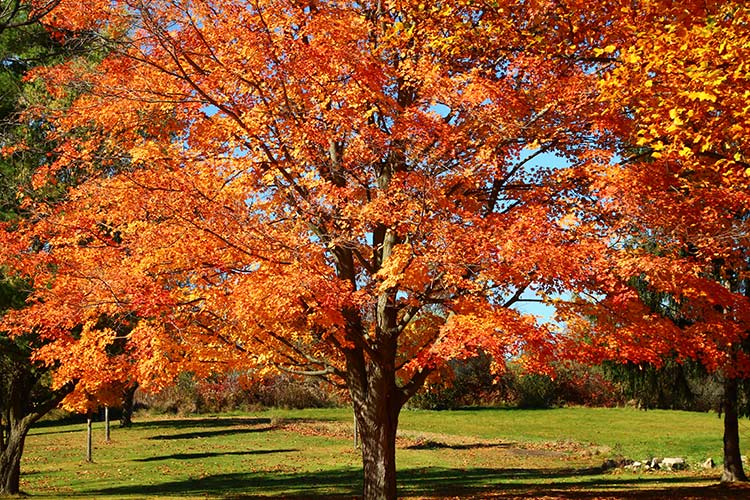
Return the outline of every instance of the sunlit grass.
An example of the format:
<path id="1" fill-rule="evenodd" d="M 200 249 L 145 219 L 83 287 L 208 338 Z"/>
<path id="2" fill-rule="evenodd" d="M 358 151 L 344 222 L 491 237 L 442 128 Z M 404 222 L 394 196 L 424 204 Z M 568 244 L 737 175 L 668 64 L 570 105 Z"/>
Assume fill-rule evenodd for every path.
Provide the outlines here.
<path id="1" fill-rule="evenodd" d="M 271 410 L 249 414 L 240 413 L 186 418 L 137 416 L 135 426 L 129 429 L 112 428 L 112 442 L 104 443 L 103 423 L 95 423 L 94 463 L 85 463 L 85 424 L 45 425 L 35 428 L 28 439 L 22 473 L 22 489 L 31 495 L 49 498 L 156 498 L 168 496 L 183 498 L 257 497 L 268 496 L 307 498 L 351 497 L 361 491 L 360 452 L 353 447 L 351 409 L 312 409 L 308 410 Z M 399 490 L 402 497 L 514 495 L 532 491 L 552 495 L 577 491 L 607 493 L 613 491 L 644 489 L 652 492 L 667 488 L 703 487 L 716 482 L 719 472 L 694 469 L 685 473 L 649 473 L 638 475 L 598 470 L 605 458 L 620 456 L 641 460 L 655 456 L 681 456 L 696 466 L 709 455 L 718 461 L 721 456 L 721 420 L 714 414 L 624 409 L 569 408 L 552 410 L 477 409 L 448 412 L 404 411 L 401 416 L 398 446 Z M 743 424 L 743 439 L 749 433 Z"/>

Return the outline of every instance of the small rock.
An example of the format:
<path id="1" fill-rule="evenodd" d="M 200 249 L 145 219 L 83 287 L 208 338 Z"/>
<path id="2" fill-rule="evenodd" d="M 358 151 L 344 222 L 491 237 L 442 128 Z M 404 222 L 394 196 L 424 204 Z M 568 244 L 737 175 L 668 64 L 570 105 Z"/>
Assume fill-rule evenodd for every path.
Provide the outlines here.
<path id="1" fill-rule="evenodd" d="M 679 457 L 675 457 L 673 458 L 664 458 L 659 465 L 661 467 L 671 471 L 676 470 L 683 470 L 687 468 L 687 465 L 684 459 Z"/>
<path id="2" fill-rule="evenodd" d="M 643 465 L 643 463 L 639 461 L 634 461 L 631 463 L 627 464 L 623 466 L 623 469 L 635 472 L 641 471 L 640 470 Z"/>
<path id="3" fill-rule="evenodd" d="M 602 466 L 602 470 L 608 470 L 620 468 L 624 469 L 627 468 L 633 464 L 633 460 L 628 459 L 624 458 L 618 458 L 616 459 L 608 459 L 603 462 Z"/>
<path id="4" fill-rule="evenodd" d="M 711 469 L 715 467 L 715 463 L 712 457 L 709 457 L 701 464 L 702 468 L 707 469 Z"/>
<path id="5" fill-rule="evenodd" d="M 618 465 L 616 461 L 612 459 L 607 459 L 605 460 L 604 460 L 601 467 L 604 471 L 613 469 L 617 467 Z"/>

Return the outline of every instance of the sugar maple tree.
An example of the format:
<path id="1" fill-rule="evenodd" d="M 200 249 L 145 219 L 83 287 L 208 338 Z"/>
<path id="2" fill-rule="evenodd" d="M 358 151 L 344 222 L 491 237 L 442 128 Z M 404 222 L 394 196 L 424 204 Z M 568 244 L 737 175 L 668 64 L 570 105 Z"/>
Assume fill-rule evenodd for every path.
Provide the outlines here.
<path id="1" fill-rule="evenodd" d="M 25 70 L 36 65 L 69 56 L 75 51 L 60 41 L 51 40 L 38 22 L 57 1 L 41 3 L 35 8 L 16 0 L 0 2 L 0 144 L 6 149 L 0 156 L 0 221 L 12 223 L 25 215 L 18 203 L 17 195 L 34 167 L 44 162 L 46 155 L 54 145 L 44 139 L 44 120 L 32 121 L 24 119 L 23 112 L 29 102 L 40 99 L 33 85 L 27 85 L 22 80 Z M 46 367 L 34 361 L 31 357 L 36 338 L 30 330 L 12 337 L 0 326 L 0 496 L 19 494 L 21 461 L 26 436 L 32 424 L 58 405 L 63 398 L 73 390 L 74 382 L 68 381 L 50 389 L 48 377 L 52 367 Z M 15 276 L 0 258 L 0 317 L 9 309 L 23 308 L 29 282 Z M 13 150 L 12 146 L 17 145 L 25 140 L 28 147 Z"/>
<path id="2" fill-rule="evenodd" d="M 520 357 L 529 369 L 546 371 L 555 345 L 550 330 L 511 308 L 530 287 L 547 294 L 588 284 L 600 243 L 585 240 L 571 191 L 578 180 L 550 166 L 534 166 L 534 158 L 549 152 L 584 162 L 588 145 L 605 137 L 595 113 L 593 65 L 601 40 L 596 23 L 555 2 L 348 2 L 216 0 L 212 1 L 64 2 L 53 14 L 52 29 L 94 29 L 110 39 L 114 52 L 94 68 L 70 64 L 36 72 L 53 93 L 75 78 L 87 91 L 54 120 L 63 142 L 54 165 L 37 173 L 38 186 L 64 175 L 82 179 L 63 205 L 38 207 L 38 218 L 5 234 L 13 265 L 40 284 L 26 312 L 5 318 L 11 330 L 33 326 L 50 344 L 36 356 L 61 364 L 60 376 L 100 381 L 102 354 L 119 337 L 125 335 L 132 362 L 121 366 L 140 383 L 157 387 L 181 370 L 204 371 L 249 366 L 329 377 L 349 387 L 362 440 L 365 498 L 396 498 L 395 437 L 400 408 L 445 361 L 488 352 L 500 367 L 508 356 Z M 137 318 L 124 334 L 101 323 L 103 318 Z M 26 251 L 36 241 L 46 242 L 41 252 Z"/>
<path id="3" fill-rule="evenodd" d="M 37 191 L 32 188 L 30 180 L 36 168 L 49 165 L 54 159 L 54 149 L 61 139 L 51 134 L 50 115 L 65 108 L 73 97 L 85 90 L 76 79 L 68 81 L 65 88 L 71 95 L 65 96 L 58 88 L 57 98 L 46 93 L 43 84 L 23 78 L 31 68 L 64 62 L 85 68 L 105 52 L 92 31 L 77 32 L 58 30 L 50 33 L 39 21 L 57 5 L 57 0 L 28 2 L 11 0 L 0 2 L 0 143 L 0 262 L 0 316 L 4 320 L 0 327 L 0 496 L 19 494 L 22 457 L 27 434 L 32 425 L 64 401 L 66 408 L 78 411 L 90 411 L 102 404 L 118 405 L 124 388 L 132 381 L 129 369 L 131 351 L 126 344 L 125 334 L 133 321 L 132 315 L 124 314 L 108 317 L 103 313 L 95 323 L 68 321 L 69 329 L 62 337 L 78 342 L 59 343 L 61 336 L 46 332 L 42 336 L 34 322 L 13 320 L 27 313 L 25 300 L 35 286 L 44 287 L 48 283 L 34 280 L 35 273 L 18 273 L 23 270 L 15 265 L 24 254 L 44 259 L 46 242 L 42 232 L 34 242 L 27 241 L 19 248 L 14 229 L 35 224 L 49 206 L 64 201 L 66 189 L 80 181 L 73 169 L 59 170 L 55 180 Z M 60 366 L 53 352 L 70 349 L 64 356 L 77 361 Z M 114 331 L 116 338 L 113 342 L 90 341 Z M 114 166 L 110 162 L 106 167 L 110 172 Z"/>
<path id="4" fill-rule="evenodd" d="M 747 480 L 740 459 L 737 413 L 738 382 L 750 376 L 750 267 L 748 217 L 750 202 L 750 166 L 748 162 L 750 115 L 747 103 L 750 87 L 746 66 L 750 48 L 750 10 L 741 2 L 674 2 L 652 1 L 635 8 L 625 1 L 603 35 L 607 44 L 600 54 L 611 58 L 612 65 L 604 72 L 600 86 L 602 99 L 615 117 L 620 117 L 623 143 L 620 162 L 587 173 L 599 177 L 593 182 L 604 217 L 609 220 L 610 254 L 600 262 L 610 262 L 600 275 L 607 285 L 599 290 L 598 301 L 584 309 L 586 317 L 579 321 L 568 318 L 574 337 L 591 346 L 594 359 L 607 358 L 659 364 L 665 356 L 696 359 L 710 371 L 723 373 L 725 381 L 724 411 L 725 419 L 723 481 Z M 639 297 L 639 291 L 656 298 L 648 308 Z M 590 317 L 597 317 L 592 333 Z M 579 354 L 581 344 L 576 341 L 574 349 Z"/>

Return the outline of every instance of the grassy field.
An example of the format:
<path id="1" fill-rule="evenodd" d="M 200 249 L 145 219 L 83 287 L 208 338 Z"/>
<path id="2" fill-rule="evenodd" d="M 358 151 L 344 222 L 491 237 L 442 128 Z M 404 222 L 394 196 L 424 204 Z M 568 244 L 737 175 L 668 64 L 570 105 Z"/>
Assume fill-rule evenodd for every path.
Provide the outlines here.
<path id="1" fill-rule="evenodd" d="M 565 408 L 552 410 L 481 409 L 449 412 L 404 411 L 401 416 L 397 458 L 400 496 L 419 498 L 484 498 L 521 496 L 595 498 L 624 497 L 653 498 L 750 497 L 750 488 L 724 488 L 716 485 L 719 469 L 704 471 L 698 465 L 708 457 L 721 458 L 721 420 L 714 414 L 624 409 Z M 361 491 L 360 452 L 352 447 L 351 414 L 346 408 L 296 411 L 272 410 L 249 414 L 242 413 L 185 418 L 139 416 L 131 429 L 112 428 L 112 441 L 105 444 L 103 423 L 95 423 L 94 463 L 85 463 L 85 425 L 44 423 L 33 429 L 27 443 L 22 470 L 22 490 L 40 499 L 65 497 L 122 499 L 175 497 L 182 498 L 352 498 Z M 622 457 L 640 460 L 652 457 L 681 456 L 694 468 L 681 473 L 653 472 L 634 474 L 619 470 L 601 471 L 604 459 Z M 740 423 L 744 443 L 750 436 L 750 423 Z"/>

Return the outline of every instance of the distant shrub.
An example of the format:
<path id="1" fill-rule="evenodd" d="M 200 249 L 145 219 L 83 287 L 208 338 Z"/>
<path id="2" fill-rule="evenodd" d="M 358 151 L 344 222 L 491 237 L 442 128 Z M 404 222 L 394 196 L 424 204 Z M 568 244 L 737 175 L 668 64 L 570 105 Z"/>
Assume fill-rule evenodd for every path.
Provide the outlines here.
<path id="1" fill-rule="evenodd" d="M 184 372 L 178 376 L 174 384 L 165 388 L 161 391 L 157 393 L 151 393 L 138 390 L 135 396 L 135 405 L 141 409 L 145 408 L 157 413 L 167 413 L 184 415 L 196 413 L 199 407 L 199 397 L 196 382 L 192 373 L 188 372 Z"/>
<path id="2" fill-rule="evenodd" d="M 552 379 L 546 375 L 532 374 L 516 376 L 513 386 L 514 397 L 513 406 L 526 409 L 535 408 L 549 408 L 555 406 L 559 403 L 558 392 L 558 384 Z"/>
<path id="3" fill-rule="evenodd" d="M 557 367 L 554 383 L 556 387 L 554 406 L 572 405 L 604 407 L 610 407 L 623 405 L 627 399 L 620 385 L 606 376 L 605 372 L 601 366 L 589 366 L 576 363 L 568 363 Z"/>
<path id="4" fill-rule="evenodd" d="M 556 374 L 554 378 L 544 375 L 523 373 L 521 367 L 514 363 L 509 363 L 505 372 L 498 376 L 491 374 L 489 358 L 484 355 L 468 360 L 453 363 L 453 377 L 443 379 L 429 384 L 409 402 L 410 407 L 426 409 L 451 409 L 469 406 L 506 406 L 522 408 L 545 408 L 570 405 L 597 406 L 616 406 L 624 403 L 625 399 L 620 387 L 605 376 L 601 368 L 569 363 L 556 366 Z"/>
<path id="5" fill-rule="evenodd" d="M 312 379 L 301 380 L 293 377 L 283 376 L 277 376 L 267 380 L 258 390 L 258 401 L 262 406 L 297 409 L 308 408 L 330 407 L 342 405 L 343 400 L 342 395 L 336 390 L 323 381 Z"/>
<path id="6" fill-rule="evenodd" d="M 504 377 L 497 379 L 491 372 L 491 359 L 487 356 L 481 355 L 476 357 L 450 363 L 447 374 L 438 380 L 429 383 L 409 401 L 408 405 L 412 408 L 440 410 L 454 409 L 469 406 L 485 406 L 495 404 L 500 404 L 506 399 L 508 388 Z"/>
<path id="7" fill-rule="evenodd" d="M 408 407 L 420 409 L 439 410 L 448 410 L 458 408 L 462 406 L 463 398 L 459 391 L 453 387 L 442 383 L 431 384 L 420 391 L 408 402 Z"/>
<path id="8" fill-rule="evenodd" d="M 341 404 L 342 399 L 339 393 L 327 387 L 322 381 L 308 379 L 302 380 L 289 376 L 266 377 L 259 380 L 240 372 L 232 372 L 199 380 L 191 373 L 185 372 L 178 377 L 174 384 L 155 394 L 144 393 L 139 391 L 136 397 L 136 404 L 158 413 L 190 414 L 201 413 L 216 413 L 234 410 L 251 410 L 263 407 L 295 408 L 328 407 Z"/>
<path id="9" fill-rule="evenodd" d="M 608 363 L 604 365 L 608 378 L 619 384 L 627 398 L 640 408 L 649 409 L 664 409 L 698 411 L 718 410 L 721 404 L 723 389 L 721 377 L 717 374 L 708 373 L 703 366 L 692 360 L 680 362 L 674 359 L 666 359 L 660 367 L 649 364 L 621 363 Z"/>

